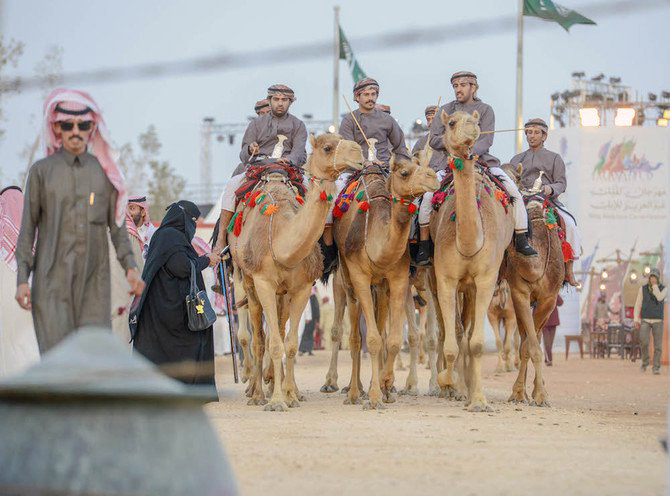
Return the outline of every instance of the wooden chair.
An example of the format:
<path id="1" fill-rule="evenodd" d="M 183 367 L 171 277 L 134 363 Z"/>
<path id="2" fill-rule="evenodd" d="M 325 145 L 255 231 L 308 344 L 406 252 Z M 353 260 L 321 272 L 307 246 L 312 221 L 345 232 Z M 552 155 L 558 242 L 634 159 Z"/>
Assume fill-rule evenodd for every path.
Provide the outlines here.
<path id="1" fill-rule="evenodd" d="M 583 344 L 583 337 L 580 335 L 565 335 L 565 344 L 566 360 L 568 359 L 570 344 L 573 342 L 577 342 L 579 347 L 580 354 L 580 358 L 583 359 L 584 355 Z"/>

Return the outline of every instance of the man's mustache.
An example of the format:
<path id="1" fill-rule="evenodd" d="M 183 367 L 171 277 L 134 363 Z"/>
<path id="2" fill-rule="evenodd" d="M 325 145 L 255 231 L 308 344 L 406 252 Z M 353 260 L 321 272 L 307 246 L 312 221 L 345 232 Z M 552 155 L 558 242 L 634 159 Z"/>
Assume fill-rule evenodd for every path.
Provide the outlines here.
<path id="1" fill-rule="evenodd" d="M 84 140 L 79 136 L 73 136 L 68 139 L 70 140 L 76 140 L 74 139 L 82 141 Z"/>

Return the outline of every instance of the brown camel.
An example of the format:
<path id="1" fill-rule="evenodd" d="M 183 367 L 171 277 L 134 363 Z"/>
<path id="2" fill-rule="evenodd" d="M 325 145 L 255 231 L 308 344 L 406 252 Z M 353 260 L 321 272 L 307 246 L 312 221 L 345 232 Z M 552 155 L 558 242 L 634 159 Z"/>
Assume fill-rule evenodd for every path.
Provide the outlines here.
<path id="1" fill-rule="evenodd" d="M 261 384 L 261 372 L 265 346 L 261 325 L 261 315 L 265 316 L 269 334 L 268 345 L 272 366 L 272 376 L 275 382 L 270 401 L 265 410 L 285 411 L 288 406 L 299 406 L 300 394 L 295 382 L 294 367 L 298 343 L 297 336 L 300 317 L 308 301 L 312 285 L 323 269 L 323 261 L 318 244 L 336 187 L 335 180 L 346 168 L 362 168 L 362 154 L 360 146 L 335 134 L 327 134 L 310 138 L 313 150 L 305 167 L 311 176 L 305 199 L 301 198 L 281 174 L 269 174 L 255 188 L 266 196 L 258 196 L 255 207 L 239 205 L 236 212 L 243 212 L 244 223 L 238 236 L 231 236 L 229 241 L 233 261 L 242 272 L 253 329 L 253 354 L 255 361 L 254 385 L 250 404 L 266 404 Z M 283 375 L 282 360 L 286 353 L 286 376 Z M 284 328 L 287 319 L 291 324 L 284 340 Z"/>
<path id="2" fill-rule="evenodd" d="M 475 160 L 470 151 L 480 134 L 478 113 L 456 112 L 450 116 L 444 111 L 439 115 L 446 127 L 443 141 L 454 165 L 453 194 L 447 197 L 439 210 L 431 216 L 431 236 L 435 243 L 434 267 L 437 297 L 444 328 L 444 359 L 446 368 L 440 372 L 438 379 L 440 386 L 450 392 L 456 385 L 453 372 L 459 350 L 456 327 L 458 291 L 464 292 L 463 310 L 465 333 L 461 343 L 465 374 L 464 378 L 468 394 L 466 406 L 472 411 L 490 411 L 481 385 L 481 360 L 484 344 L 484 319 L 494 291 L 498 273 L 505 251 L 512 238 L 514 227 L 512 215 L 492 193 L 495 188 L 492 183 L 475 168 Z"/>
<path id="3" fill-rule="evenodd" d="M 535 371 L 534 385 L 531 404 L 538 406 L 548 406 L 547 395 L 542 375 L 543 352 L 540 345 L 540 336 L 544 325 L 555 306 L 557 297 L 565 278 L 565 267 L 557 228 L 549 229 L 545 220 L 546 216 L 542 203 L 533 201 L 527 205 L 529 220 L 532 230 L 531 243 L 540 256 L 531 258 L 519 256 L 513 247 L 508 249 L 506 260 L 501 272 L 509 284 L 521 338 L 521 358 L 518 376 L 514 385 L 512 394 L 509 400 L 515 402 L 524 402 L 528 400 L 526 392 L 526 379 L 528 359 L 532 360 Z M 510 164 L 505 166 L 505 170 L 518 184 L 521 172 Z M 534 313 L 531 308 L 531 304 L 535 304 Z"/>
<path id="4" fill-rule="evenodd" d="M 350 349 L 353 360 L 352 375 L 345 403 L 350 404 L 360 403 L 362 389 L 360 381 L 360 355 L 361 341 L 357 323 L 360 308 L 364 315 L 367 328 L 367 347 L 371 358 L 372 376 L 366 408 L 383 408 L 382 402 L 393 402 L 394 362 L 401 346 L 403 318 L 409 283 L 409 256 L 407 245 L 412 215 L 416 209 L 411 202 L 428 191 L 434 191 L 439 185 L 436 174 L 416 157 L 411 160 L 394 157 L 390 165 L 390 174 L 387 179 L 379 166 L 368 166 L 360 178 L 355 194 L 362 201 L 357 205 L 353 204 L 334 224 L 334 233 L 340 252 L 340 268 L 345 285 L 353 289 L 353 297 L 348 301 L 351 322 Z M 378 286 L 376 306 L 373 302 L 372 285 Z M 389 318 L 389 336 L 384 340 L 383 332 Z"/>
<path id="5" fill-rule="evenodd" d="M 511 371 L 519 367 L 519 337 L 515 313 L 509 286 L 506 280 L 502 279 L 497 285 L 488 310 L 488 318 L 494 332 L 498 357 L 496 372 Z M 501 338 L 501 324 L 505 329 L 504 343 Z M 512 364 L 511 359 L 512 343 L 514 347 L 514 367 Z"/>

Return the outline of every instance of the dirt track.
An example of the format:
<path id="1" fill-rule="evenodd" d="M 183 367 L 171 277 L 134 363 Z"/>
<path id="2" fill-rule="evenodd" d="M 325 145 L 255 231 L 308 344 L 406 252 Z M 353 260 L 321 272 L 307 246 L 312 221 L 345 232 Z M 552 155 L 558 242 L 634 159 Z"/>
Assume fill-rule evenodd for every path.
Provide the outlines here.
<path id="1" fill-rule="evenodd" d="M 262 407 L 246 405 L 242 385 L 234 386 L 228 358 L 219 362 L 218 386 L 233 396 L 205 407 L 230 456 L 243 495 L 361 494 L 416 495 L 437 491 L 457 495 L 582 494 L 664 494 L 668 462 L 658 440 L 666 431 L 666 408 L 670 394 L 667 366 L 660 377 L 641 373 L 637 364 L 619 360 L 581 360 L 573 354 L 567 362 L 559 353 L 554 358 L 554 367 L 546 369 L 546 381 L 552 407 L 547 409 L 507 404 L 515 373 L 494 374 L 495 357 L 489 354 L 484 361 L 484 389 L 495 413 L 469 413 L 461 403 L 427 396 L 402 397 L 382 411 L 365 411 L 359 406 L 345 406 L 340 392 L 327 395 L 319 392 L 327 368 L 328 354 L 322 350 L 312 357 L 300 357 L 296 375 L 298 384 L 308 401 L 286 413 L 263 412 Z M 339 387 L 348 383 L 350 366 L 349 352 L 340 353 Z M 419 385 L 423 394 L 427 390 L 428 371 L 419 366 Z M 363 384 L 369 383 L 369 358 L 362 363 Z M 403 386 L 407 372 L 396 372 L 396 386 Z"/>

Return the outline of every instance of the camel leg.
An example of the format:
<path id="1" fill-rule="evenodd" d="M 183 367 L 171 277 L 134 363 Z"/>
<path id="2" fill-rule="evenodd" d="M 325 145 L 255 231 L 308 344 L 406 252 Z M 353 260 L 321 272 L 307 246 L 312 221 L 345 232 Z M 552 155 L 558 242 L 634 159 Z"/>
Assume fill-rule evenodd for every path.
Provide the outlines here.
<path id="1" fill-rule="evenodd" d="M 486 400 L 482 387 L 481 372 L 481 360 L 484 349 L 484 319 L 491 301 L 495 288 L 495 279 L 486 279 L 481 281 L 475 281 L 476 287 L 476 291 L 474 313 L 474 324 L 471 323 L 473 330 L 468 342 L 469 346 L 470 385 L 469 390 L 469 402 L 468 409 L 473 412 L 492 411 Z"/>
<path id="2" fill-rule="evenodd" d="M 456 282 L 442 278 L 437 281 L 439 306 L 442 316 L 442 324 L 444 331 L 444 342 L 443 349 L 445 369 L 438 374 L 438 383 L 442 390 L 445 395 L 448 388 L 455 386 L 454 373 L 454 368 L 459 349 L 457 339 L 455 326 L 456 312 Z"/>
<path id="3" fill-rule="evenodd" d="M 404 307 L 409 329 L 408 336 L 410 351 L 410 370 L 406 380 L 405 388 L 399 394 L 418 396 L 418 388 L 417 365 L 420 345 L 419 334 L 417 327 L 415 316 L 415 309 L 411 291 L 409 288 L 404 303 Z"/>
<path id="4" fill-rule="evenodd" d="M 388 310 L 385 314 L 390 316 L 388 323 L 387 350 L 387 357 L 381 379 L 381 388 L 383 395 L 383 402 L 390 403 L 397 401 L 394 394 L 394 370 L 393 365 L 402 345 L 403 337 L 404 318 L 406 311 L 407 296 L 409 292 L 408 281 L 406 274 L 406 270 L 401 270 L 401 275 L 388 280 L 389 293 L 388 302 Z M 414 356 L 414 371 L 416 375 L 416 325 L 414 320 L 411 325 L 414 326 L 415 337 Z M 415 318 L 412 314 L 412 320 Z"/>
<path id="5" fill-rule="evenodd" d="M 520 356 L 520 364 L 517 378 L 513 387 L 512 394 L 508 400 L 512 402 L 527 402 L 527 397 L 525 387 L 528 359 L 532 350 L 529 346 L 529 335 L 533 336 L 536 343 L 537 339 L 530 305 L 529 296 L 518 290 L 512 289 L 512 298 L 514 305 L 519 331 L 521 337 Z M 541 354 L 538 343 L 538 350 Z"/>
<path id="6" fill-rule="evenodd" d="M 418 312 L 419 314 L 419 323 L 418 330 L 419 334 L 418 355 L 418 364 L 421 365 L 425 364 L 426 369 L 430 369 L 430 364 L 426 362 L 426 346 L 427 348 L 426 339 L 426 328 L 428 312 L 427 311 L 427 306 L 419 308 Z"/>
<path id="7" fill-rule="evenodd" d="M 308 283 L 305 287 L 294 293 L 291 297 L 288 307 L 289 323 L 290 327 L 285 339 L 284 344 L 286 351 L 286 374 L 282 385 L 289 407 L 296 407 L 300 406 L 299 402 L 304 401 L 304 397 L 300 393 L 295 380 L 295 358 L 298 348 L 298 329 L 301 317 L 309 300 L 312 286 Z"/>
<path id="8" fill-rule="evenodd" d="M 352 299 L 347 298 L 347 304 L 350 323 L 350 334 L 349 338 L 350 348 L 350 352 L 352 360 L 352 371 L 349 385 L 342 390 L 344 393 L 346 389 L 347 398 L 344 400 L 344 404 L 360 404 L 362 396 L 362 385 L 360 379 L 361 353 L 361 337 L 359 328 L 360 310 L 360 305 Z"/>
<path id="9" fill-rule="evenodd" d="M 547 395 L 542 374 L 543 356 L 539 342 L 541 330 L 548 319 L 556 304 L 556 296 L 555 296 L 538 301 L 534 314 L 534 328 L 538 330 L 535 334 L 538 345 L 539 353 L 539 359 L 537 354 L 531 354 L 535 371 L 534 386 L 531 404 L 533 406 L 549 406 L 547 399 Z"/>
<path id="10" fill-rule="evenodd" d="M 334 303 L 335 307 L 334 312 L 334 320 L 331 329 L 331 341 L 332 345 L 330 365 L 327 373 L 325 382 L 320 391 L 325 393 L 334 392 L 339 389 L 337 385 L 338 374 L 337 369 L 339 349 L 342 337 L 342 324 L 346 307 L 346 291 L 337 273 L 335 276 L 333 286 Z"/>
<path id="11" fill-rule="evenodd" d="M 515 315 L 514 322 L 514 329 L 513 327 L 514 333 L 513 341 L 514 351 L 514 365 L 517 370 L 520 366 L 520 335 L 517 321 Z"/>
<path id="12" fill-rule="evenodd" d="M 514 370 L 511 359 L 512 351 L 512 342 L 517 336 L 515 335 L 517 326 L 516 319 L 514 312 L 508 312 L 504 320 L 505 333 L 504 346 L 504 355 L 505 369 L 508 373 Z M 518 349 L 516 353 L 518 357 Z"/>
<path id="13" fill-rule="evenodd" d="M 265 336 L 263 335 L 262 318 L 262 308 L 257 298 L 255 291 L 247 291 L 249 310 L 253 333 L 253 338 L 252 342 L 253 350 L 253 357 L 255 361 L 255 365 L 253 373 L 247 393 L 250 398 L 248 405 L 265 405 L 267 402 L 262 387 L 262 367 L 265 350 Z"/>
<path id="14" fill-rule="evenodd" d="M 280 383 L 282 375 L 282 360 L 285 351 L 280 328 L 280 314 L 277 305 L 276 289 L 273 284 L 260 278 L 254 278 L 254 285 L 266 319 L 269 337 L 269 352 L 272 363 L 273 375 L 275 382 L 275 386 Z M 265 407 L 265 411 L 288 411 L 288 406 L 286 403 L 283 391 L 281 387 L 273 387 L 272 394 L 270 401 Z"/>
<path id="15" fill-rule="evenodd" d="M 437 326 L 436 311 L 432 294 L 428 297 L 426 328 L 426 344 L 428 355 L 428 365 L 431 371 L 428 390 L 428 395 L 433 396 L 439 395 L 440 391 L 437 380 L 438 373 L 437 366 L 438 351 L 437 344 Z"/>
<path id="16" fill-rule="evenodd" d="M 498 358 L 497 365 L 495 371 L 496 373 L 504 371 L 503 346 L 503 342 L 501 338 L 500 331 L 500 327 L 503 319 L 494 312 L 488 312 L 488 318 L 493 330 L 496 343 L 496 347 Z"/>
<path id="17" fill-rule="evenodd" d="M 246 383 L 249 379 L 253 377 L 253 359 L 251 355 L 251 335 L 249 331 L 249 309 L 244 307 L 238 309 L 239 327 L 237 336 L 243 355 L 243 360 L 241 378 L 242 383 Z M 242 301 L 247 295 L 242 281 L 240 277 L 240 270 L 238 269 L 233 272 L 233 283 L 238 301 Z"/>
<path id="18" fill-rule="evenodd" d="M 354 288 L 365 318 L 367 329 L 367 346 L 371 361 L 371 382 L 368 394 L 369 399 L 364 406 L 365 409 L 370 409 L 383 408 L 380 381 L 380 362 L 382 359 L 382 338 L 377 326 L 375 315 L 375 310 L 373 302 L 369 279 L 351 274 Z M 352 382 L 351 387 L 354 388 L 354 380 L 352 376 Z"/>

